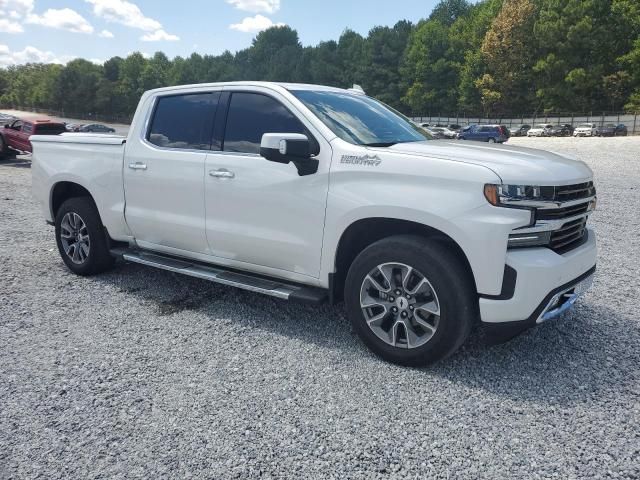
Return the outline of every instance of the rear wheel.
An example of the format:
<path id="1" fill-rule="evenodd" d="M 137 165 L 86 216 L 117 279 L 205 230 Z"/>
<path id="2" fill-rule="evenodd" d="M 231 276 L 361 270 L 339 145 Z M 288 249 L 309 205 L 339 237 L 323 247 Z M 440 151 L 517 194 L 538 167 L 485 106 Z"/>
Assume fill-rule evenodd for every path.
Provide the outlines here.
<path id="1" fill-rule="evenodd" d="M 496 140 L 493 138 L 489 138 L 488 141 L 488 143 L 496 143 Z"/>
<path id="2" fill-rule="evenodd" d="M 403 235 L 381 240 L 371 245 L 358 255 L 348 272 L 345 287 L 345 301 L 349 318 L 355 330 L 365 344 L 375 353 L 386 360 L 403 365 L 418 366 L 432 363 L 449 355 L 459 348 L 468 336 L 475 314 L 475 289 L 463 264 L 445 243 L 436 240 L 430 241 L 422 237 Z"/>
<path id="3" fill-rule="evenodd" d="M 76 197 L 67 200 L 61 205 L 56 214 L 55 223 L 56 240 L 59 252 L 64 262 L 70 270 L 79 275 L 88 276 L 106 271 L 113 266 L 114 260 L 109 251 L 107 235 L 104 229 L 97 209 L 92 199 L 88 197 Z"/>

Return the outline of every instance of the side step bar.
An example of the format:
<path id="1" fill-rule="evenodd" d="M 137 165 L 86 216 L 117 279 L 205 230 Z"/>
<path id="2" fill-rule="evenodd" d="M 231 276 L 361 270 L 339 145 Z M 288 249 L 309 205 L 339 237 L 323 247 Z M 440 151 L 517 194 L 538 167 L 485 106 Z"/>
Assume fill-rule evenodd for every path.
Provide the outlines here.
<path id="1" fill-rule="evenodd" d="M 240 273 L 219 267 L 189 261 L 159 254 L 123 248 L 111 249 L 111 255 L 125 261 L 149 266 L 210 281 L 291 301 L 302 303 L 320 304 L 327 300 L 328 292 L 323 289 L 283 282 L 253 275 L 249 273 Z"/>

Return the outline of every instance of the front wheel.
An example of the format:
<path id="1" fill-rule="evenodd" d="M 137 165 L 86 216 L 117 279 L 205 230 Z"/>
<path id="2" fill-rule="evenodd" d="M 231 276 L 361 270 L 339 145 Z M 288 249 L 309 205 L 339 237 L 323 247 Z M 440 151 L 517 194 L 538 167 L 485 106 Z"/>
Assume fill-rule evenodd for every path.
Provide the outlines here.
<path id="1" fill-rule="evenodd" d="M 67 200 L 61 205 L 56 214 L 55 223 L 56 240 L 59 252 L 64 262 L 70 270 L 79 275 L 88 276 L 106 271 L 113 266 L 114 260 L 109 251 L 107 236 L 104 229 L 97 209 L 92 199 L 88 197 L 76 197 Z"/>
<path id="2" fill-rule="evenodd" d="M 387 361 L 409 366 L 419 366 L 428 364 L 446 357 L 459 348 L 466 339 L 476 314 L 476 298 L 472 280 L 461 260 L 454 254 L 446 243 L 416 236 L 402 235 L 387 238 L 374 243 L 358 255 L 349 270 L 345 285 L 345 301 L 348 315 L 355 331 L 366 345 L 375 353 Z"/>
<path id="3" fill-rule="evenodd" d="M 0 159 L 4 159 L 7 153 L 7 147 L 3 137 L 1 135 L 0 138 Z"/>
<path id="4" fill-rule="evenodd" d="M 493 138 L 489 138 L 488 141 L 488 143 L 496 143 L 496 140 Z"/>

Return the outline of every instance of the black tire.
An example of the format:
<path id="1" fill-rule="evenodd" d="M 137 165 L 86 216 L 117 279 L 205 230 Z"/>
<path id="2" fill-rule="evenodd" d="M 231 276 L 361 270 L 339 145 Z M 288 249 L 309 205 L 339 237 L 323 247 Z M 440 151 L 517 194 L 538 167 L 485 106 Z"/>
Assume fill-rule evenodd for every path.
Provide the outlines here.
<path id="1" fill-rule="evenodd" d="M 7 156 L 8 150 L 6 143 L 3 137 L 0 134 L 0 159 L 4 159 Z"/>
<path id="2" fill-rule="evenodd" d="M 56 213 L 55 222 L 55 232 L 58 249 L 63 261 L 70 270 L 78 275 L 87 276 L 98 274 L 108 270 L 113 267 L 115 261 L 109 252 L 109 243 L 106 232 L 103 226 L 96 205 L 90 197 L 76 197 L 65 200 Z M 89 238 L 88 253 L 85 258 L 79 259 L 81 263 L 76 263 L 66 251 L 61 234 L 63 229 L 63 221 L 67 214 L 77 214 L 86 226 L 84 231 Z"/>
<path id="3" fill-rule="evenodd" d="M 400 235 L 383 239 L 369 246 L 359 254 L 352 264 L 346 278 L 344 294 L 346 310 L 354 329 L 364 343 L 376 354 L 387 361 L 407 366 L 423 366 L 445 358 L 457 350 L 465 341 L 477 316 L 477 298 L 473 281 L 463 263 L 445 241 L 410 235 Z M 431 285 L 436 293 L 440 311 L 440 316 L 435 331 L 423 345 L 412 348 L 402 348 L 391 344 L 381 339 L 369 326 L 360 304 L 361 292 L 366 278 L 377 266 L 389 263 L 400 263 L 418 270 Z"/>
<path id="4" fill-rule="evenodd" d="M 489 143 L 496 143 L 496 139 L 492 138 L 490 138 L 486 141 Z"/>

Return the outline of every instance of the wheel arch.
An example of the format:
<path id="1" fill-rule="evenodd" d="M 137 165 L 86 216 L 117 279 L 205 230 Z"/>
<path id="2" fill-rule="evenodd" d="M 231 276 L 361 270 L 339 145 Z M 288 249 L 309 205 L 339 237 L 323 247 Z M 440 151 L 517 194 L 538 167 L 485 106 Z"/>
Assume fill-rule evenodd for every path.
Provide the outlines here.
<path id="1" fill-rule="evenodd" d="M 380 217 L 370 217 L 359 219 L 350 224 L 343 232 L 337 244 L 334 262 L 334 272 L 329 274 L 329 291 L 331 303 L 337 303 L 342 300 L 345 281 L 348 270 L 358 254 L 370 245 L 385 238 L 398 235 L 416 235 L 446 244 L 462 262 L 465 269 L 472 280 L 474 288 L 477 292 L 475 278 L 469 260 L 461 247 L 451 236 L 436 228 L 418 222 L 396 218 Z"/>
<path id="2" fill-rule="evenodd" d="M 51 218 L 55 219 L 58 210 L 64 201 L 70 198 L 77 197 L 88 197 L 96 204 L 94 197 L 88 189 L 81 184 L 71 181 L 59 181 L 52 186 L 49 198 L 49 206 L 51 213 Z"/>

